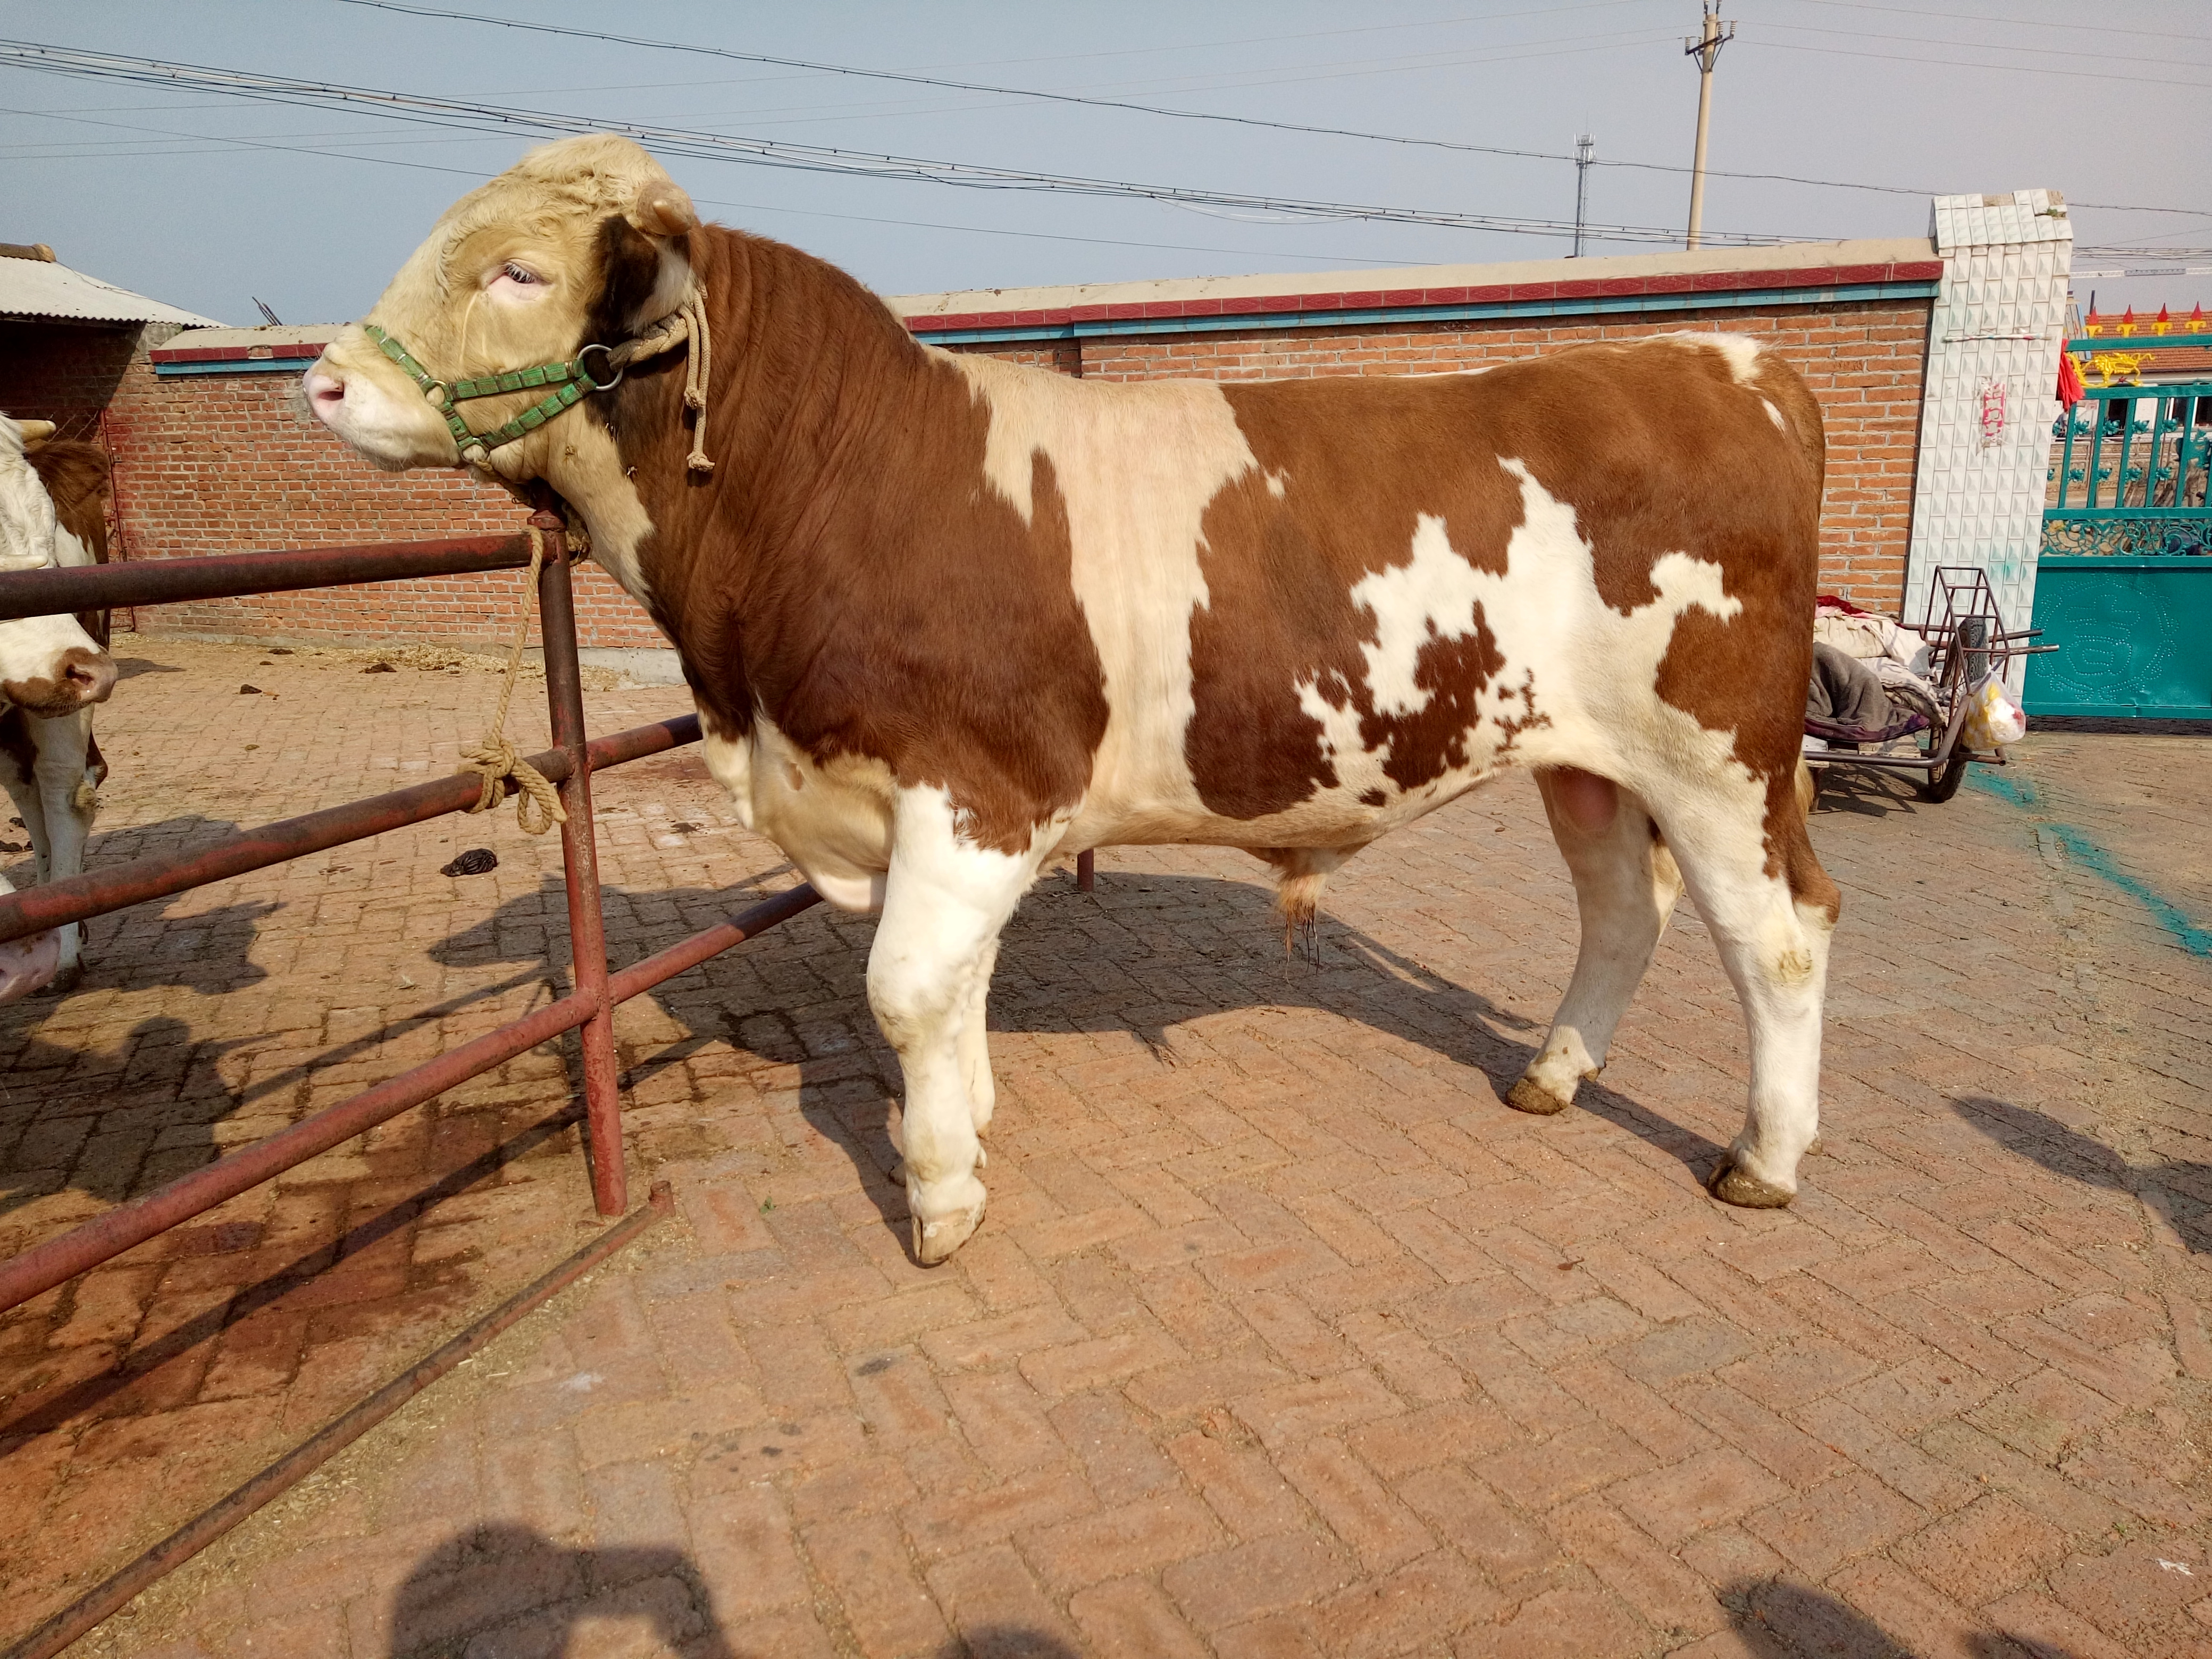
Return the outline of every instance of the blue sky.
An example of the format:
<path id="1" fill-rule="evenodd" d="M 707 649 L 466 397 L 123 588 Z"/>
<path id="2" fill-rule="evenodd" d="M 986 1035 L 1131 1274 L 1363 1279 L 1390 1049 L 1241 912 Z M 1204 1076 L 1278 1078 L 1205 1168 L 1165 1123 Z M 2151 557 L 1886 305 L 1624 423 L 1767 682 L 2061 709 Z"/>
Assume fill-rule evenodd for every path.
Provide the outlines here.
<path id="1" fill-rule="evenodd" d="M 1696 0 L 1440 0 L 1351 8 L 1295 0 L 1112 5 L 572 3 L 456 0 L 459 14 L 544 21 L 668 41 L 1231 115 L 1563 155 L 1588 131 L 1602 161 L 1687 164 L 1698 80 L 1681 49 L 1698 21 Z M 1507 157 L 903 85 L 379 10 L 337 1 L 15 0 L 0 5 L 0 36 L 584 117 L 1130 181 L 1523 217 L 1572 217 L 1575 172 L 1570 161 Z M 1940 0 L 1935 8 L 1861 0 L 1731 0 L 1739 31 L 1717 73 L 1711 166 L 1718 173 L 1766 173 L 1926 191 L 2060 188 L 2085 243 L 2212 246 L 2211 10 L 2201 4 Z M 0 240 L 51 242 L 69 264 L 228 322 L 255 321 L 254 295 L 291 322 L 356 317 L 451 198 L 510 163 L 531 139 L 401 124 L 363 113 L 258 104 L 127 82 L 75 80 L 0 66 L 0 151 L 9 169 Z M 1244 212 L 856 178 L 679 157 L 670 167 L 711 216 L 806 246 L 889 294 L 1105 279 L 1559 257 L 1562 238 L 1340 220 L 1273 222 Z M 1924 234 L 1926 197 L 1716 176 L 1707 187 L 1707 229 L 1822 238 Z M 1593 222 L 1680 229 L 1689 191 L 1683 173 L 1602 166 L 1590 174 Z M 2212 278 L 2096 281 L 2100 303 L 2212 303 Z"/>

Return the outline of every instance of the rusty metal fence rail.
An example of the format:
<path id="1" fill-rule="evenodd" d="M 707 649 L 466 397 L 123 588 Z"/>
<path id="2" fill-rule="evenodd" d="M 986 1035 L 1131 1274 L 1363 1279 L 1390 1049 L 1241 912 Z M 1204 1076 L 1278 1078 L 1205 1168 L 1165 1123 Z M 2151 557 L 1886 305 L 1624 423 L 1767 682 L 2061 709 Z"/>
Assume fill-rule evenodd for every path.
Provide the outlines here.
<path id="1" fill-rule="evenodd" d="M 537 593 L 554 748 L 530 759 L 557 787 L 567 817 L 562 837 L 571 943 L 571 990 L 556 1000 L 0 1263 L 0 1313 L 571 1029 L 579 1031 L 592 1186 L 599 1213 L 612 1218 L 628 1208 L 617 1069 L 611 1023 L 613 1006 L 810 908 L 819 897 L 808 885 L 781 893 L 617 973 L 611 971 L 605 951 L 591 801 L 592 773 L 699 740 L 696 715 L 655 722 L 592 740 L 586 737 L 570 572 L 561 520 L 542 512 L 519 534 L 218 556 L 0 574 L 0 619 L 526 568 L 538 539 L 546 545 Z M 467 809 L 479 794 L 476 774 L 462 774 L 247 830 L 195 851 L 133 861 L 0 897 L 0 943 Z"/>

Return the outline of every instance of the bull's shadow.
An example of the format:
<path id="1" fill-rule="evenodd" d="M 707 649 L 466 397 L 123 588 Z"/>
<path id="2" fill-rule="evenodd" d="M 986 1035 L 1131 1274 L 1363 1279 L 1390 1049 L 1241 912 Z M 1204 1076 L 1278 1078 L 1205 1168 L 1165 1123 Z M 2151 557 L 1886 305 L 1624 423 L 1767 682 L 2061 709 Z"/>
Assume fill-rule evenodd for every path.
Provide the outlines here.
<path id="1" fill-rule="evenodd" d="M 1210 876 L 1106 872 L 1094 896 L 1079 893 L 1067 872 L 1047 874 L 1004 931 L 990 1005 L 993 1035 L 1130 1032 L 1170 1066 L 1177 1057 L 1172 1028 L 1243 1009 L 1312 1009 L 1335 1014 L 1484 1073 L 1501 1098 L 1531 1059 L 1546 1027 L 1448 979 L 1363 932 L 1324 916 L 1314 955 L 1290 955 L 1267 886 Z M 866 1008 L 864 975 L 873 920 L 840 915 L 822 906 L 648 994 L 678 1035 L 623 1049 L 624 1086 L 640 1086 L 719 1040 L 799 1072 L 799 1109 L 812 1127 L 845 1150 L 887 1221 L 903 1222 L 903 1191 L 888 1179 L 898 1159 L 885 1122 L 885 1101 L 902 1093 L 896 1061 Z M 619 967 L 718 921 L 788 883 L 788 867 L 726 890 L 606 890 L 605 903 L 611 954 Z M 455 965 L 566 958 L 568 945 L 560 882 L 550 875 L 539 889 L 430 949 L 433 958 Z M 1715 1142 L 1592 1080 L 1583 1083 L 1577 1103 L 1663 1149 L 1702 1176 L 1722 1150 Z"/>
<path id="2" fill-rule="evenodd" d="M 2057 1175 L 2108 1190 L 2151 1196 L 2169 1216 L 2177 1232 L 2192 1254 L 2212 1254 L 2212 1166 L 2182 1160 L 2133 1165 L 2118 1151 L 2039 1112 L 1990 1097 L 1969 1095 L 1955 1098 L 1949 1103 L 1964 1121 L 1993 1139 Z"/>

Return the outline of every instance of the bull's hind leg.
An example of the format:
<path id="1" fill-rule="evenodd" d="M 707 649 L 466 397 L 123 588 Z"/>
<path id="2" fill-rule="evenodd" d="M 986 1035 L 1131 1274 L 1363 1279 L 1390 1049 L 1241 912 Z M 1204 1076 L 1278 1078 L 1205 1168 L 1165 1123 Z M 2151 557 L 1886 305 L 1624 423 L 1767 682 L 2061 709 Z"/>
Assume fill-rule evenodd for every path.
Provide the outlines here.
<path id="1" fill-rule="evenodd" d="M 979 1137 L 988 1132 L 995 1108 L 995 1085 L 989 1058 L 988 1042 L 988 999 L 999 947 L 995 936 L 987 947 L 973 978 L 971 990 L 960 1028 L 957 1047 L 963 1078 L 968 1090 L 971 1121 Z M 979 1167 L 988 1161 L 986 1153 L 979 1147 L 977 1160 Z"/>
<path id="2" fill-rule="evenodd" d="M 989 1115 L 988 1060 L 982 1040 L 984 1003 L 999 932 L 1030 884 L 1051 842 L 1042 837 L 1029 850 L 1012 855 L 973 845 L 958 832 L 949 800 L 942 788 L 913 788 L 901 791 L 894 812 L 894 837 L 882 914 L 869 960 L 867 981 L 871 1008 L 900 1060 L 904 1085 L 902 1147 L 915 1255 L 924 1265 L 942 1262 L 973 1233 L 983 1216 L 988 1194 L 975 1172 L 981 1158 L 978 1129 Z M 984 1084 L 980 1114 L 976 1077 Z"/>
<path id="3" fill-rule="evenodd" d="M 1680 875 L 1640 799 L 1604 779 L 1569 769 L 1540 770 L 1535 775 L 1553 833 L 1575 885 L 1580 920 L 1580 940 L 1574 975 L 1540 1051 L 1508 1094 L 1508 1103 L 1522 1111 L 1552 1115 L 1571 1104 L 1580 1079 L 1601 1072 L 1616 1028 L 1649 965 L 1681 889 Z"/>
<path id="4" fill-rule="evenodd" d="M 1691 895 L 1713 937 L 1746 1013 L 1751 1058 L 1750 1099 L 1745 1125 L 1711 1171 L 1708 1188 L 1724 1201 L 1752 1208 L 1785 1206 L 1797 1191 L 1797 1164 L 1817 1138 L 1823 1001 L 1831 938 L 1839 910 L 1838 891 L 1814 857 L 1803 818 L 1786 787 L 1771 807 L 1724 786 L 1713 792 L 1683 790 L 1654 806 Z"/>

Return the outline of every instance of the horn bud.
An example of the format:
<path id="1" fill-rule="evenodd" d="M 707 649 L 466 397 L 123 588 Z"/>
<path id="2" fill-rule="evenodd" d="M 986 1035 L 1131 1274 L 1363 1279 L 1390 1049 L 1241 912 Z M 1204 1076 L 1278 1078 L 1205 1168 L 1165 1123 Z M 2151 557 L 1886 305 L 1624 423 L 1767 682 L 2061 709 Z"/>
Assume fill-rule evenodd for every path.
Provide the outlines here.
<path id="1" fill-rule="evenodd" d="M 662 182 L 647 186 L 641 192 L 628 217 L 634 228 L 647 234 L 666 238 L 680 235 L 697 228 L 702 223 L 688 195 L 672 182 Z"/>
<path id="2" fill-rule="evenodd" d="M 38 449 L 52 439 L 56 432 L 56 424 L 49 421 L 26 419 L 17 422 L 25 452 L 28 453 Z"/>

